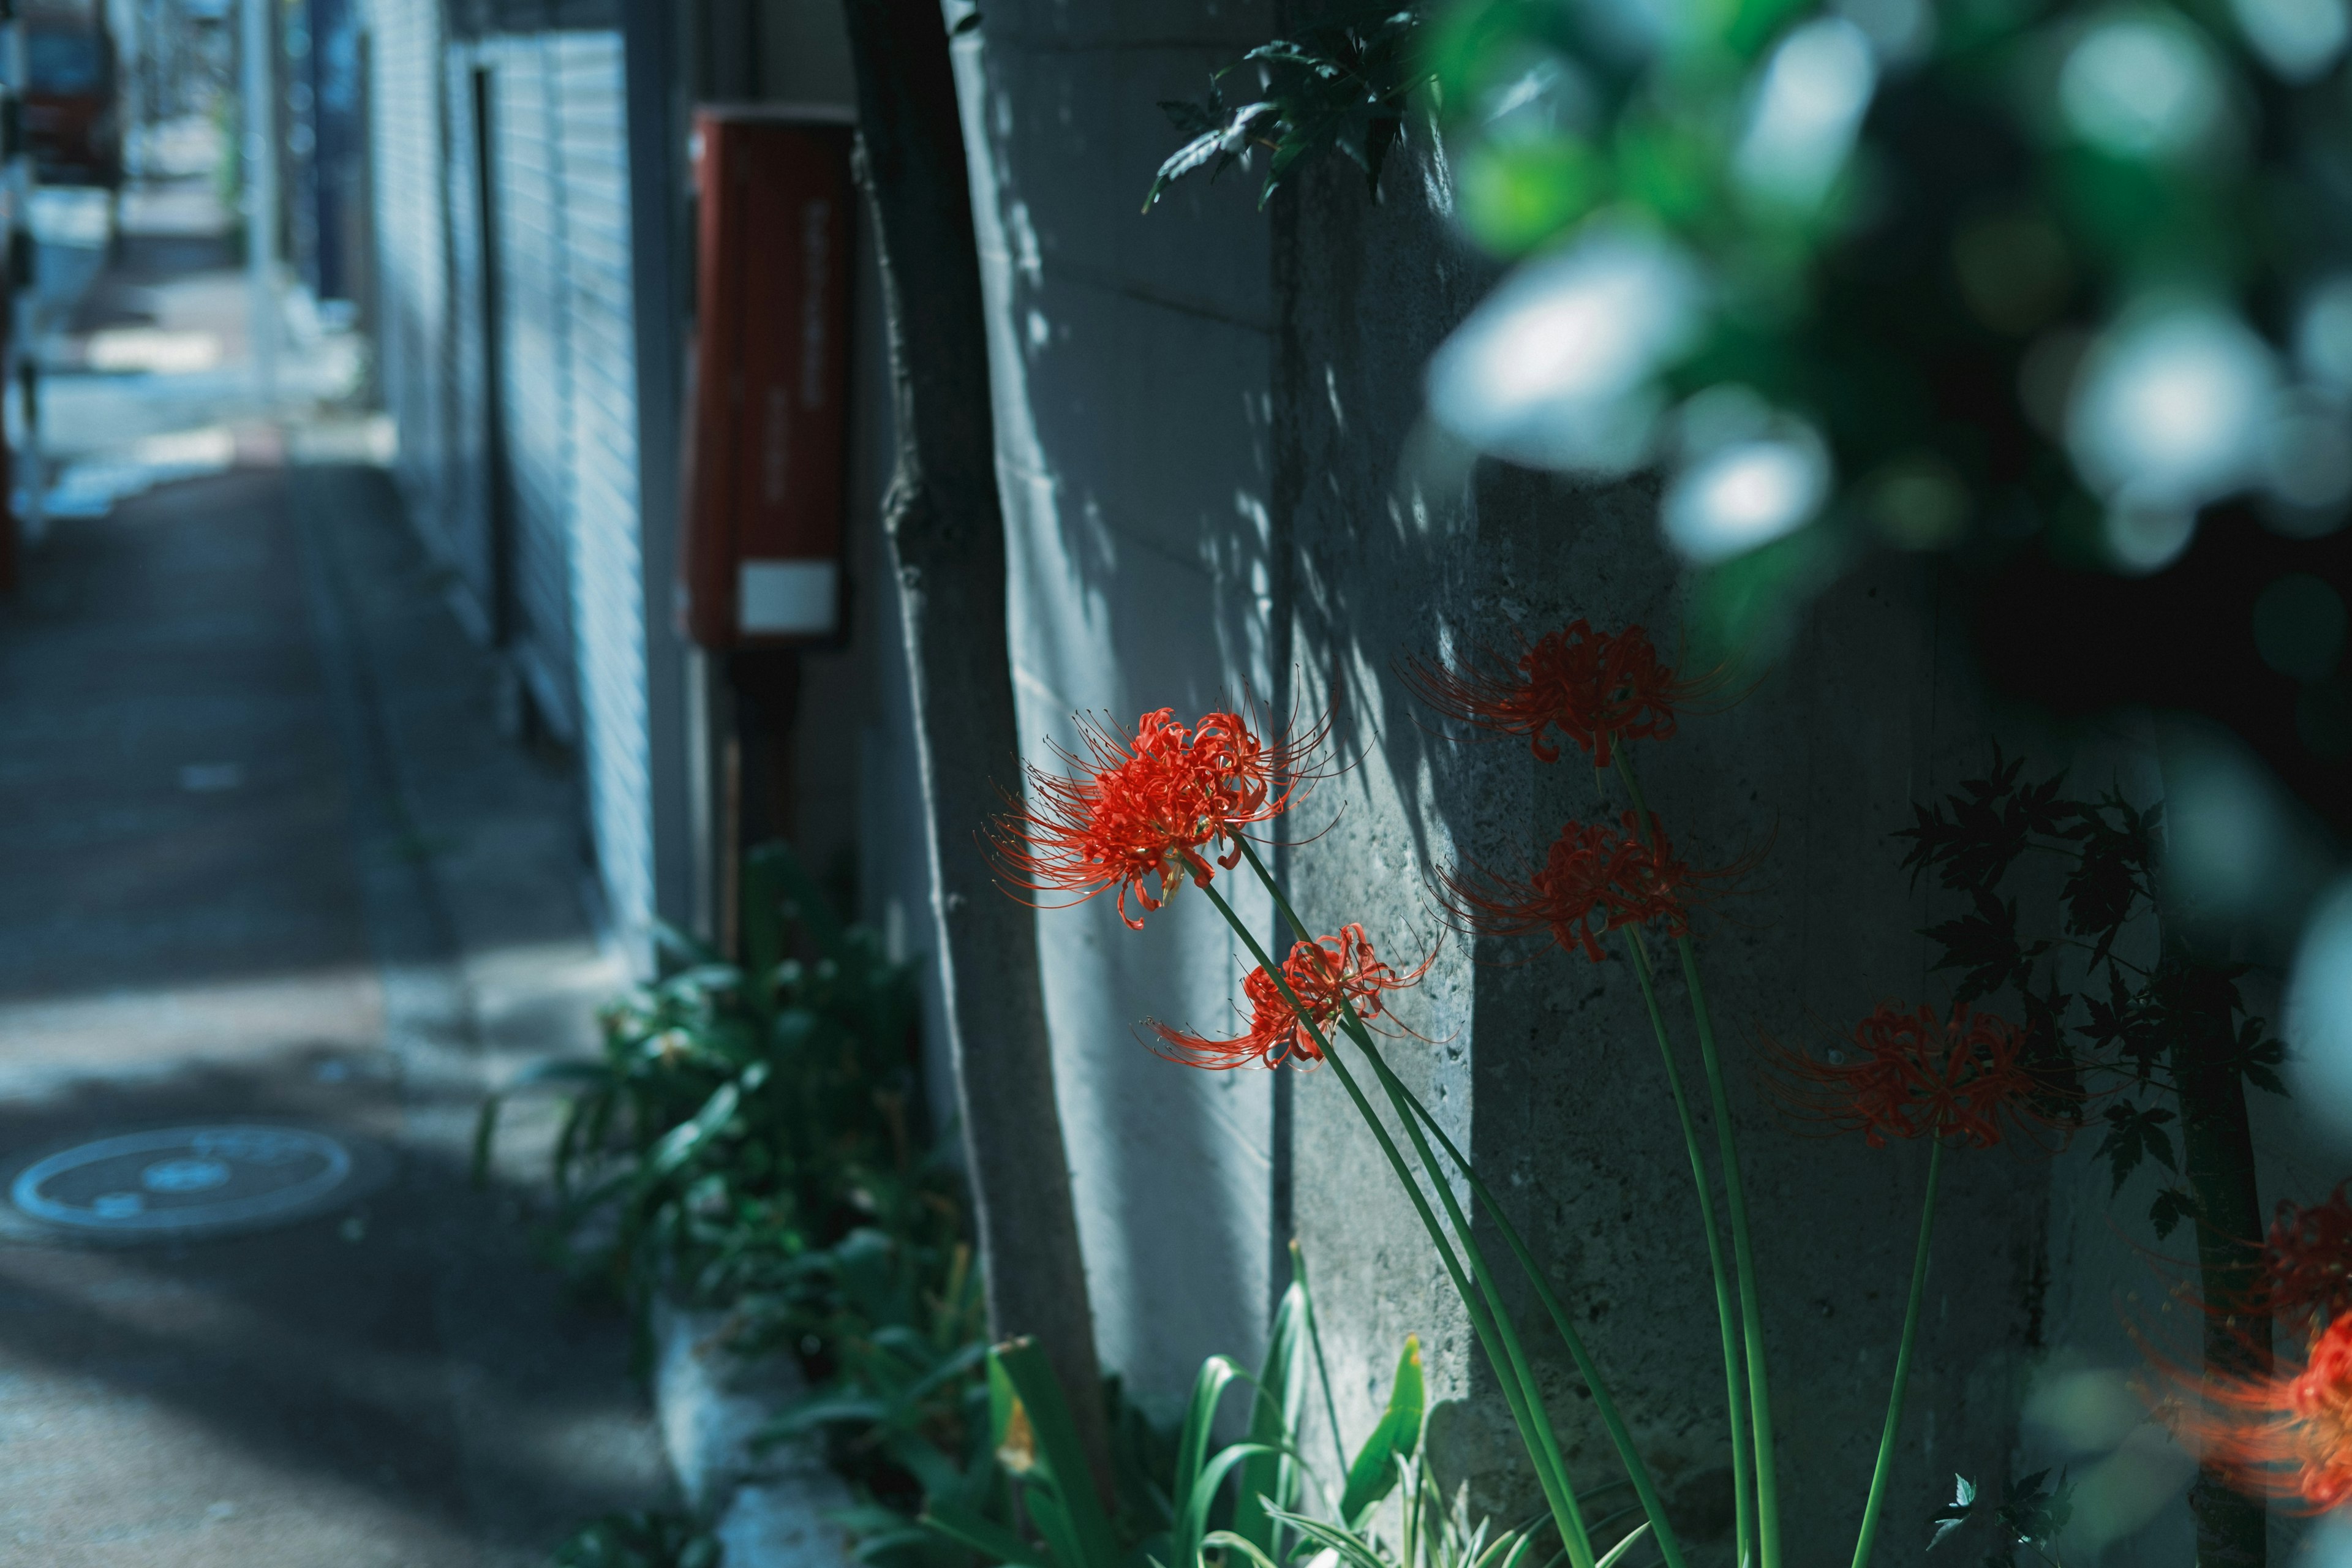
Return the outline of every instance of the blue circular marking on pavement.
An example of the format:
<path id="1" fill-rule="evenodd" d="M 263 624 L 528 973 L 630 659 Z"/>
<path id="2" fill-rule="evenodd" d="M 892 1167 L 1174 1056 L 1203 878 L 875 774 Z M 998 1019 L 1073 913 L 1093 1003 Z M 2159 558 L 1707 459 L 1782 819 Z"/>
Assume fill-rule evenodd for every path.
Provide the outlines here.
<path id="1" fill-rule="evenodd" d="M 337 1206 L 354 1169 L 351 1151 L 335 1139 L 310 1130 L 281 1126 L 232 1124 L 173 1128 L 104 1138 L 50 1154 L 22 1170 L 10 1188 L 10 1201 L 20 1213 L 50 1225 L 125 1237 L 252 1228 L 297 1219 Z"/>

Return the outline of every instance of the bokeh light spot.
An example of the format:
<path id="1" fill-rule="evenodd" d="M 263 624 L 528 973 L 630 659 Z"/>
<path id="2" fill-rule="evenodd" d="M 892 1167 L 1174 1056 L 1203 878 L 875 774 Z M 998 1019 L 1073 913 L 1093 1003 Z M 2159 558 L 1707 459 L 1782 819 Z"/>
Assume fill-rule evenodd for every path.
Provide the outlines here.
<path id="1" fill-rule="evenodd" d="M 2132 158 L 2170 158 L 2203 144 L 2220 119 L 2223 100 L 2219 74 L 2205 43 L 2188 25 L 2167 13 L 2136 11 L 2116 15 L 2092 26 L 2074 47 L 2061 70 L 2058 87 L 2061 109 L 2069 126 L 2084 140 L 2111 153 Z"/>
<path id="2" fill-rule="evenodd" d="M 2299 83 L 2315 79 L 2336 62 L 2352 36 L 2352 17 L 2344 0 L 2231 0 L 2231 13 L 2248 41 L 2275 74 L 2286 81 Z"/>
<path id="3" fill-rule="evenodd" d="M 1724 560 L 1790 534 L 1812 519 L 1827 498 L 1831 478 L 1830 465 L 1818 439 L 1806 432 L 1729 443 L 1697 459 L 1675 479 L 1663 502 L 1662 527 L 1670 542 L 1690 560 L 1704 564 Z"/>
<path id="4" fill-rule="evenodd" d="M 2352 1137 L 2352 878 L 2339 879 L 2317 903 L 2299 944 L 2288 986 L 2285 1030 L 2299 1099 L 2327 1117 L 2348 1137 Z"/>
<path id="5" fill-rule="evenodd" d="M 1643 230 L 1603 229 L 1562 253 L 1543 257 L 1523 266 L 1473 312 L 1432 357 L 1425 380 L 1430 410 L 1438 422 L 1479 450 L 1534 467 L 1604 472 L 1623 471 L 1643 460 L 1658 401 L 1650 378 L 1689 343 L 1698 323 L 1702 294 L 1696 270 L 1680 252 Z"/>
<path id="6" fill-rule="evenodd" d="M 1856 25 L 1841 17 L 1825 17 L 1798 27 L 1780 44 L 1766 69 L 1733 164 L 1736 176 L 1748 193 L 1773 204 L 1801 208 L 1817 205 L 1844 165 L 1876 84 L 1876 68 L 1868 38 Z"/>
<path id="7" fill-rule="evenodd" d="M 2296 358 L 2303 371 L 2316 381 L 2339 389 L 2352 391 L 2352 275 L 2337 275 L 2316 287 L 2305 301 L 2297 327 L 2295 341 Z"/>
<path id="8" fill-rule="evenodd" d="M 2237 489 L 2252 476 L 2276 396 L 2276 374 L 2269 347 L 2232 314 L 2204 305 L 2147 309 L 2128 315 L 2091 350 L 2074 380 L 2066 420 L 2069 445 L 2082 476 L 2098 494 L 2153 511 L 2189 509 Z"/>

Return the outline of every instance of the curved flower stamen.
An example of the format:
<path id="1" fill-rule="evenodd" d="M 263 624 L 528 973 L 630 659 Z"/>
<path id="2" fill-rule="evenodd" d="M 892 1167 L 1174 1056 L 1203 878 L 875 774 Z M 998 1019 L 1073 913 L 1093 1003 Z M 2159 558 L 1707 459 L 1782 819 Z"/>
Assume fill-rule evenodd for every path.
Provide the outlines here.
<path id="1" fill-rule="evenodd" d="M 1591 754 L 1597 767 L 1611 765 L 1614 742 L 1634 738 L 1667 738 L 1675 732 L 1678 711 L 1716 688 L 1718 676 L 1684 679 L 1662 661 L 1644 627 L 1633 624 L 1617 634 L 1597 633 L 1580 617 L 1529 644 L 1521 635 L 1517 659 L 1489 647 L 1479 647 L 1458 669 L 1409 660 L 1402 674 L 1422 700 L 1443 714 L 1495 733 L 1525 736 L 1535 756 L 1547 763 L 1558 761 L 1562 749 L 1545 736 L 1551 730 Z"/>
<path id="2" fill-rule="evenodd" d="M 1309 1068 L 1324 1055 L 1314 1037 L 1328 1033 L 1340 1015 L 1342 1000 L 1369 1025 L 1385 1014 L 1384 994 L 1413 986 L 1425 973 L 1434 956 L 1402 973 L 1380 960 L 1361 924 L 1349 924 L 1336 935 L 1297 942 L 1281 965 L 1282 978 L 1299 1005 L 1295 1008 L 1263 964 L 1244 981 L 1251 1026 L 1240 1036 L 1220 1038 L 1150 1022 L 1146 1025 L 1166 1047 L 1158 1054 L 1183 1064 L 1218 1071 L 1251 1066 L 1276 1068 L 1290 1060 Z"/>
<path id="3" fill-rule="evenodd" d="M 1636 814 L 1629 810 L 1622 816 L 1622 832 L 1597 824 L 1567 823 L 1548 850 L 1544 866 L 1522 879 L 1505 879 L 1480 868 L 1440 873 L 1446 908 L 1460 926 L 1480 934 L 1505 937 L 1547 934 L 1565 952 L 1581 952 L 1595 963 L 1606 957 L 1598 939 L 1622 927 L 1656 924 L 1672 940 L 1690 934 L 1688 900 L 1697 883 L 1729 872 L 1696 872 L 1678 856 L 1662 825 L 1653 814 L 1648 842 L 1638 833 Z"/>
<path id="4" fill-rule="evenodd" d="M 2305 1206 L 2281 1201 L 2263 1247 L 2264 1304 L 2281 1321 L 2316 1331 L 2352 1314 L 2352 1184 L 2339 1185 L 2326 1200 Z"/>
<path id="5" fill-rule="evenodd" d="M 2050 1120 L 2034 1104 L 2044 1087 L 2028 1068 L 2025 1032 L 1997 1016 L 1956 1005 L 1947 1022 L 1927 1005 L 1911 1011 L 1888 1003 L 1856 1025 L 1848 1048 L 1822 1059 L 1768 1042 L 1780 1069 L 1779 1088 L 1801 1113 L 1843 1131 L 1860 1131 L 1872 1147 L 1884 1147 L 1890 1139 L 1939 1138 L 1983 1148 L 2000 1142 L 2008 1124 L 2043 1124 Z"/>
<path id="6" fill-rule="evenodd" d="M 2200 1451 L 2202 1465 L 2236 1490 L 2281 1500 L 2295 1511 L 2316 1514 L 2352 1501 L 2352 1315 L 2339 1315 L 2315 1337 L 2302 1360 L 2261 1376 L 2199 1376 L 2159 1363 L 2158 1368 L 2178 1392 L 2159 1407 L 2166 1423 Z"/>
<path id="7" fill-rule="evenodd" d="M 1142 914 L 1128 910 L 1130 893 L 1147 912 L 1160 908 L 1186 879 L 1205 886 L 1218 866 L 1230 869 L 1239 860 L 1241 829 L 1273 819 L 1294 805 L 1316 779 L 1310 764 L 1328 726 L 1269 744 L 1236 712 L 1211 712 L 1190 728 L 1173 721 L 1171 708 L 1142 715 L 1131 743 L 1093 719 L 1077 720 L 1085 755 L 1055 748 L 1061 771 L 1027 766 L 1029 801 L 997 819 L 992 844 L 1007 882 L 1028 892 L 1073 893 L 1064 908 L 1115 889 L 1120 919 L 1131 929 L 1142 929 Z"/>

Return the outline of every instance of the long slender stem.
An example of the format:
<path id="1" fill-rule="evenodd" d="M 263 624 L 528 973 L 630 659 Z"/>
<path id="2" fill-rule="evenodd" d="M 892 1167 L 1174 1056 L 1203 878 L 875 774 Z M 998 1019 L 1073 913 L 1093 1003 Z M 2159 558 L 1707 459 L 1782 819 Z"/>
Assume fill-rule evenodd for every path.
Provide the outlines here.
<path id="1" fill-rule="evenodd" d="M 1338 1464 L 1343 1472 L 1347 1467 L 1348 1457 L 1336 1408 L 1336 1397 L 1319 1331 L 1319 1312 L 1315 1305 L 1299 1244 L 1295 1237 L 1288 1246 L 1294 1271 L 1307 1307 L 1307 1334 L 1323 1394 Z"/>
<path id="2" fill-rule="evenodd" d="M 1337 1074 L 1394 1171 L 1436 1248 L 1492 1366 L 1538 1470 L 1538 1476 L 1574 1568 L 1593 1568 L 1594 1557 L 1589 1536 L 1562 1468 L 1546 1465 L 1547 1447 L 1537 1433 L 1549 1430 L 1530 1387 L 1521 1385 L 1519 1365 L 1499 1348 L 1496 1326 L 1481 1297 L 1463 1273 L 1462 1264 L 1390 1134 L 1329 1039 L 1295 996 L 1278 964 L 1270 959 L 1257 937 L 1211 884 L 1202 883 L 1202 890 L 1246 945 Z M 1296 931 L 1304 930 L 1285 904 L 1282 911 Z M 1459 1233 L 1465 1252 L 1474 1247 L 1465 1228 Z M 1436 1183 L 1442 1194 L 1447 1191 L 1442 1180 Z"/>
<path id="3" fill-rule="evenodd" d="M 1661 1049 L 1665 1075 L 1689 1159 L 1715 1291 L 1727 1390 L 1727 1405 L 1735 1491 L 1737 1562 L 1743 1565 L 1754 1561 L 1755 1506 L 1737 1312 L 1701 1142 L 1658 999 L 1652 965 L 1638 928 L 1626 930 L 1629 950 L 1652 1026 Z"/>
<path id="4" fill-rule="evenodd" d="M 1468 1159 L 1416 1097 L 1410 1099 L 1411 1108 L 1466 1177 L 1476 1198 L 1486 1206 L 1532 1284 L 1587 1384 L 1601 1420 L 1620 1455 L 1664 1561 L 1674 1568 L 1683 1568 L 1684 1555 L 1652 1478 L 1591 1354 L 1527 1246 Z"/>
<path id="5" fill-rule="evenodd" d="M 1781 1561 L 1773 1426 L 1764 1351 L 1760 1303 L 1746 1199 L 1724 1077 L 1693 944 L 1686 935 L 1676 942 L 1693 1013 L 1716 1125 L 1726 1188 L 1727 1215 L 1731 1230 L 1749 1393 L 1757 1480 L 1758 1544 L 1761 1568 L 1780 1568 Z M 1646 842 L 1652 834 L 1651 816 L 1624 747 L 1615 750 L 1615 767 L 1634 805 L 1637 829 Z"/>
<path id="6" fill-rule="evenodd" d="M 1907 1303 L 1890 1394 L 1887 1414 L 1853 1561 L 1853 1568 L 1867 1568 L 1884 1501 L 1907 1391 L 1907 1382 L 1922 1310 L 1944 1150 L 1941 1140 L 1932 1141 L 1930 1160 Z"/>
<path id="7" fill-rule="evenodd" d="M 1532 1417 L 1529 1431 L 1537 1448 L 1530 1455 L 1540 1469 L 1549 1466 L 1574 1510 L 1573 1492 L 1550 1421 L 1542 1405 L 1537 1382 L 1509 1310 L 1442 1164 L 1427 1142 L 1408 1092 L 1388 1067 L 1367 1029 L 1342 991 L 1338 996 L 1342 1026 L 1370 1062 L 1418 1154 L 1462 1247 L 1462 1254 L 1483 1293 L 1501 1344 L 1520 1384 Z M 1254 870 L 1294 933 L 1304 937 L 1307 931 L 1279 886 L 1246 839 L 1240 841 Z"/>

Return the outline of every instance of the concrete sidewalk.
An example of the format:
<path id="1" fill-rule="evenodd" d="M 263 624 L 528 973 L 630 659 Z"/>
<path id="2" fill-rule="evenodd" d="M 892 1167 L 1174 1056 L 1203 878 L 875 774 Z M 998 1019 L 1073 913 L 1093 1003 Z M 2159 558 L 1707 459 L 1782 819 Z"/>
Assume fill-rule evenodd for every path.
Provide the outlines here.
<path id="1" fill-rule="evenodd" d="M 522 753 L 495 732 L 492 671 L 449 616 L 377 469 L 303 462 L 284 463 L 268 440 L 243 441 L 240 467 L 124 501 L 106 519 L 61 521 L 0 613 L 0 1180 L 47 1150 L 116 1131 L 208 1120 L 300 1123 L 382 1153 L 379 1184 L 340 1211 L 256 1235 L 142 1247 L 72 1245 L 16 1224 L 0 1237 L 0 1564 L 46 1568 L 521 1568 L 588 1515 L 660 1500 L 665 1473 L 619 1315 L 568 1304 L 559 1279 L 533 1263 L 521 1216 L 535 1200 L 548 1128 L 544 1113 L 512 1119 L 494 1191 L 468 1186 L 466 1142 L 481 1089 L 526 1058 L 588 1046 L 592 1005 L 623 980 L 583 915 L 579 813 L 563 761 Z"/>

